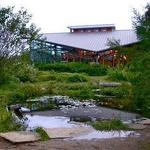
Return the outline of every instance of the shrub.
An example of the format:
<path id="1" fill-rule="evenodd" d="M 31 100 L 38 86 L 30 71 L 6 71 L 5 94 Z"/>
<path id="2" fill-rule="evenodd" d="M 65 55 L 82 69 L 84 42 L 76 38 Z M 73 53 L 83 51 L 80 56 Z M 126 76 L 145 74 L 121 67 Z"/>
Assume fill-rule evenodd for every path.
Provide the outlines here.
<path id="1" fill-rule="evenodd" d="M 43 128 L 39 127 L 34 130 L 40 135 L 42 141 L 45 141 L 49 139 L 49 137 L 47 133 L 45 132 Z"/>
<path id="2" fill-rule="evenodd" d="M 0 110 L 0 115 L 1 113 L 0 118 L 0 132 L 6 132 L 16 130 L 20 130 L 24 128 L 20 123 L 17 123 L 14 117 L 12 117 L 11 113 L 6 111 L 7 110 L 3 107 L 1 107 Z"/>
<path id="3" fill-rule="evenodd" d="M 26 95 L 21 91 L 17 90 L 19 91 L 12 92 L 9 96 L 9 100 L 10 98 L 9 104 L 13 104 L 23 102 L 28 98 L 27 95 Z"/>
<path id="4" fill-rule="evenodd" d="M 75 75 L 69 76 L 67 79 L 68 82 L 86 82 L 87 80 L 87 78 L 85 76 L 76 74 Z"/>
<path id="5" fill-rule="evenodd" d="M 31 84 L 27 83 L 29 84 L 25 84 L 22 89 L 27 98 L 29 98 L 41 96 L 47 94 L 52 94 L 52 90 L 50 86 L 46 86 L 48 87 L 37 84 Z"/>
<path id="6" fill-rule="evenodd" d="M 119 68 L 113 68 L 115 69 L 110 68 L 108 71 L 108 77 L 111 79 L 118 81 L 127 81 L 127 78 L 126 78 L 124 70 L 123 70 Z"/>
<path id="7" fill-rule="evenodd" d="M 84 99 L 82 100 L 89 99 L 90 99 L 94 97 L 94 93 L 93 93 L 91 88 L 89 87 L 81 87 L 80 89 L 76 90 L 68 90 L 66 94 L 67 95 L 71 97 L 77 98 L 81 100 Z"/>
<path id="8" fill-rule="evenodd" d="M 75 62 L 77 63 L 68 63 L 64 64 L 62 63 L 46 64 L 36 64 L 36 68 L 37 67 L 41 70 L 46 71 L 50 70 L 49 71 L 53 70 L 57 72 L 64 72 L 79 73 L 85 73 L 91 76 L 102 76 L 107 74 L 107 71 L 106 67 L 105 67 L 101 65 L 94 65 L 83 63 L 79 63 Z"/>
<path id="9" fill-rule="evenodd" d="M 128 126 L 122 123 L 122 121 L 118 119 L 113 119 L 109 121 L 97 121 L 91 124 L 96 130 L 103 130 L 101 131 L 105 130 L 103 131 L 117 130 L 128 130 Z"/>
<path id="10" fill-rule="evenodd" d="M 36 80 L 41 82 L 42 81 L 53 81 L 57 79 L 56 77 L 56 73 L 53 71 L 49 72 L 47 71 L 48 72 L 44 71 L 40 71 L 37 75 L 37 76 Z"/>
<path id="11" fill-rule="evenodd" d="M 121 86 L 123 87 L 109 88 L 103 88 L 101 92 L 102 95 L 111 96 L 115 96 L 119 98 L 123 97 L 124 96 L 129 96 L 130 92 L 130 90 L 129 86 Z"/>
<path id="12" fill-rule="evenodd" d="M 37 69 L 36 69 L 31 65 L 24 63 L 17 63 L 19 64 L 15 64 L 13 67 L 14 69 L 13 73 L 15 77 L 16 76 L 21 82 L 25 82 L 29 81 L 30 82 L 34 82 L 36 78 L 37 74 Z"/>
<path id="13" fill-rule="evenodd" d="M 11 72 L 10 65 L 6 64 L 0 64 L 0 85 L 2 85 L 8 83 L 11 77 L 11 73 L 9 72 Z"/>

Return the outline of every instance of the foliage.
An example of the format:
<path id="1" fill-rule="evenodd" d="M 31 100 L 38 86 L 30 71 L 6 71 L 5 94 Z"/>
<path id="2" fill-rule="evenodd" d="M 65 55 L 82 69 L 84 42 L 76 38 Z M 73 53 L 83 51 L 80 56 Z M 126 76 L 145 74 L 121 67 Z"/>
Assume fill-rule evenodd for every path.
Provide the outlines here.
<path id="1" fill-rule="evenodd" d="M 40 38 L 39 37 L 38 35 L 39 29 L 37 29 L 35 25 L 30 23 L 31 15 L 28 14 L 26 10 L 22 9 L 17 12 L 14 12 L 14 7 L 12 7 L 2 8 L 4 7 L 0 8 L 0 36 L 1 34 L 0 43 L 0 61 L 2 61 L 4 59 L 9 58 L 15 56 L 19 53 L 25 50 L 25 47 L 34 39 Z"/>
<path id="2" fill-rule="evenodd" d="M 0 85 L 7 83 L 8 83 L 9 78 L 10 80 L 10 76 L 9 72 L 10 72 L 9 68 L 7 68 L 1 67 L 1 64 L 0 67 Z"/>
<path id="3" fill-rule="evenodd" d="M 36 64 L 36 68 L 37 67 L 41 70 L 46 71 L 50 70 L 49 71 L 53 70 L 57 72 L 63 72 L 78 73 L 85 73 L 91 76 L 102 76 L 107 74 L 107 71 L 106 67 L 99 65 L 92 65 L 84 63 L 65 63 L 67 64 L 63 63 L 56 63 L 52 64 Z"/>
<path id="4" fill-rule="evenodd" d="M 42 141 L 45 141 L 49 139 L 49 137 L 47 133 L 45 132 L 43 128 L 39 127 L 34 130 L 40 135 Z"/>
<path id="5" fill-rule="evenodd" d="M 67 90 L 66 95 L 71 96 L 69 97 L 77 98 L 81 100 L 90 99 L 94 98 L 94 92 L 93 94 L 92 90 L 90 86 L 88 87 L 83 87 L 83 85 L 80 89 L 74 90 Z"/>
<path id="6" fill-rule="evenodd" d="M 150 42 L 150 4 L 149 2 L 145 8 L 145 10 L 144 14 L 141 14 L 136 10 L 134 8 L 133 13 L 134 11 L 133 25 L 137 34 L 139 38 L 142 42 L 142 44 L 141 49 L 148 50 L 149 50 L 150 44 L 149 40 Z"/>
<path id="7" fill-rule="evenodd" d="M 22 9 L 16 12 L 14 11 L 14 7 L 10 7 L 4 8 L 5 7 L 0 7 L 0 69 L 0 85 L 3 84 L 5 84 L 11 75 L 11 64 L 12 66 L 15 62 L 16 64 L 16 58 L 25 51 L 27 51 L 32 40 L 40 38 L 39 34 L 38 36 L 39 29 L 37 29 L 35 25 L 30 23 L 31 15 L 28 14 L 27 11 L 22 8 Z"/>
<path id="8" fill-rule="evenodd" d="M 128 89 L 126 87 L 128 86 L 122 86 L 122 87 L 108 88 L 109 87 L 101 89 L 101 93 L 102 95 L 111 96 L 117 96 L 115 97 L 119 98 L 126 96 L 129 96 L 129 86 Z"/>
<path id="9" fill-rule="evenodd" d="M 127 78 L 126 78 L 124 70 L 120 68 L 110 68 L 108 71 L 108 77 L 113 80 L 120 81 L 127 81 Z"/>
<path id="10" fill-rule="evenodd" d="M 105 121 L 98 121 L 91 124 L 96 130 L 108 131 L 115 130 L 128 130 L 128 126 L 122 123 L 122 121 L 118 119 L 111 119 L 113 120 Z"/>
<path id="11" fill-rule="evenodd" d="M 129 70 L 127 67 L 121 68 L 123 67 L 118 67 L 116 68 L 110 68 L 108 71 L 108 78 L 112 79 L 110 80 L 119 81 L 126 81 L 131 82 L 133 83 L 138 82 L 139 78 L 141 75 L 141 73 L 140 72 L 136 72 L 136 75 L 134 72 L 130 71 Z M 132 65 L 132 70 L 133 68 L 134 67 L 136 67 Z"/>
<path id="12" fill-rule="evenodd" d="M 6 111 L 6 108 L 1 106 L 0 111 L 0 115 L 1 113 L 0 118 L 0 132 L 4 132 L 8 131 L 19 130 L 23 129 L 23 126 L 19 123 L 17 123 L 14 117 L 13 118 L 11 113 Z"/>
<path id="13" fill-rule="evenodd" d="M 140 75 L 138 78 L 137 82 L 131 82 L 133 85 L 133 93 L 134 97 L 133 110 L 137 111 L 147 117 L 150 117 L 150 79 L 149 81 L 150 75 L 150 67 L 149 63 L 150 59 L 150 19 L 150 5 L 149 2 L 145 8 L 145 12 L 142 14 L 141 14 L 136 10 L 134 10 L 134 17 L 133 24 L 136 32 L 138 36 L 141 41 L 136 49 L 136 57 L 134 57 L 129 66 L 129 71 L 134 72 L 135 76 L 137 74 L 141 74 Z"/>
<path id="14" fill-rule="evenodd" d="M 149 63 L 150 57 L 150 53 L 148 52 L 143 52 L 142 56 L 141 54 L 135 59 L 133 61 L 130 68 L 129 69 L 136 74 L 140 72 L 140 75 L 137 81 L 138 82 L 130 82 L 134 85 L 133 86 L 134 102 L 133 109 L 144 115 L 148 117 L 150 117 L 150 85 L 150 67 Z"/>
<path id="15" fill-rule="evenodd" d="M 21 82 L 25 82 L 29 81 L 30 82 L 34 82 L 36 80 L 37 72 L 37 68 L 36 70 L 33 66 L 26 63 L 18 63 L 13 66 L 14 69 L 13 70 L 14 76 L 18 78 Z"/>
<path id="16" fill-rule="evenodd" d="M 85 76 L 76 74 L 75 75 L 69 76 L 67 79 L 68 82 L 86 82 L 87 80 Z"/>

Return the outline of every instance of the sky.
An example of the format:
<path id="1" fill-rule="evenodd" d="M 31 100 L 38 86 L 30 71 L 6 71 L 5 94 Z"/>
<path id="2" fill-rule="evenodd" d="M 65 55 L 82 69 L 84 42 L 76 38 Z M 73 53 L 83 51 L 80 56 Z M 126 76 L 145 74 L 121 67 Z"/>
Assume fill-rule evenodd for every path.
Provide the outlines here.
<path id="1" fill-rule="evenodd" d="M 144 10 L 145 5 L 149 2 L 150 2 L 150 0 L 0 0 L 0 5 L 1 7 L 10 6 L 15 6 L 16 9 L 20 9 L 22 7 L 26 8 L 28 11 L 28 13 L 32 14 L 32 19 L 31 21 L 35 23 L 37 27 L 40 27 L 42 33 L 64 32 L 70 31 L 66 27 L 68 26 L 73 25 L 82 25 L 103 24 L 115 24 L 117 29 L 121 30 L 124 29 L 131 29 L 132 27 L 133 8 L 137 9 L 138 10 L 142 13 Z"/>

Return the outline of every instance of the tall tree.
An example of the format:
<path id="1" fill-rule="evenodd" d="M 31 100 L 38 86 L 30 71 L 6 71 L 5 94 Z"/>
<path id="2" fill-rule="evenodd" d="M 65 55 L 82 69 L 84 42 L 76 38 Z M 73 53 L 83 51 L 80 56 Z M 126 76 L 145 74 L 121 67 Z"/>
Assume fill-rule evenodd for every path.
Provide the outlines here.
<path id="1" fill-rule="evenodd" d="M 39 31 L 34 24 L 30 23 L 31 15 L 27 13 L 27 11 L 26 10 L 22 8 L 18 11 L 16 12 L 14 11 L 14 7 L 8 7 L 6 8 L 0 8 L 0 63 L 4 60 L 8 60 L 8 59 L 17 55 L 25 50 L 30 44 L 32 40 L 39 38 Z"/>
<path id="2" fill-rule="evenodd" d="M 137 34 L 139 39 L 140 39 L 143 44 L 142 45 L 143 48 L 148 49 L 149 49 L 150 45 L 150 3 L 148 3 L 145 8 L 145 10 L 144 14 L 140 14 L 136 9 L 133 10 L 134 14 L 133 21 L 133 25 Z"/>
<path id="3" fill-rule="evenodd" d="M 141 14 L 136 10 L 134 10 L 134 17 L 133 24 L 138 37 L 141 41 L 139 47 L 137 47 L 136 53 L 138 54 L 134 59 L 133 57 L 132 63 L 130 66 L 130 70 L 134 72 L 135 74 L 140 73 L 140 75 L 138 79 L 135 83 L 133 83 L 134 104 L 137 110 L 138 109 L 140 113 L 148 117 L 150 117 L 150 79 L 149 81 L 150 75 L 150 63 L 149 65 L 150 59 L 150 4 L 149 2 L 145 8 L 145 12 L 142 14 Z"/>

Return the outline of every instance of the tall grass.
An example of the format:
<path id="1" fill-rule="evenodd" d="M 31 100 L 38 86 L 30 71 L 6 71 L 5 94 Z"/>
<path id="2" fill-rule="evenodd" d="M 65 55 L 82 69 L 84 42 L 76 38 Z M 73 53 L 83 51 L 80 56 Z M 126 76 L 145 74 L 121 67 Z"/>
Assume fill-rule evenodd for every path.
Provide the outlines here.
<path id="1" fill-rule="evenodd" d="M 123 124 L 121 120 L 117 119 L 113 119 L 109 121 L 99 121 L 92 123 L 92 126 L 97 130 L 105 131 L 118 130 L 128 130 L 129 129 L 127 125 Z"/>

